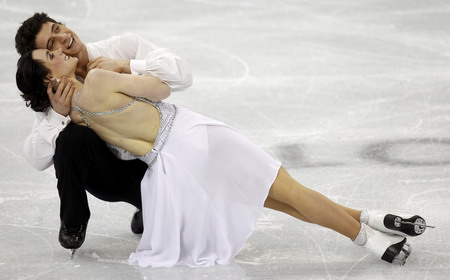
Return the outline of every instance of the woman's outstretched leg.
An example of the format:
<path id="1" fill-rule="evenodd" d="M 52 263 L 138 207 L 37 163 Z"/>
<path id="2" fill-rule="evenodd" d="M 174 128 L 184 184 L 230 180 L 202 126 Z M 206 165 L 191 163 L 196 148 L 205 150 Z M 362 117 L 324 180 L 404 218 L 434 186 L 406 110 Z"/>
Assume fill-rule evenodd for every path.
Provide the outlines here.
<path id="1" fill-rule="evenodd" d="M 342 234 L 350 238 L 356 244 L 365 247 L 381 259 L 391 263 L 395 261 L 404 264 L 410 253 L 410 247 L 406 242 L 406 238 L 395 235 L 389 235 L 373 229 L 366 225 L 359 222 L 361 212 L 357 210 L 346 207 L 333 202 L 321 194 L 305 187 L 292 178 L 285 169 L 281 167 L 266 199 L 265 206 L 280 211 L 284 212 L 301 220 L 317 224 L 326 227 Z"/>
<path id="2" fill-rule="evenodd" d="M 345 211 L 337 204 L 333 202 L 321 194 L 305 187 L 292 178 L 285 169 L 284 167 L 281 167 L 279 171 L 276 179 L 269 192 L 269 198 L 280 202 L 293 208 L 302 216 L 312 223 L 314 223 L 328 228 L 338 232 L 354 240 L 360 231 L 361 226 L 359 222 Z"/>
<path id="3" fill-rule="evenodd" d="M 336 204 L 348 214 L 354 218 L 357 221 L 361 223 L 360 218 L 362 211 L 347 207 L 337 203 Z"/>
<path id="4" fill-rule="evenodd" d="M 304 216 L 295 209 L 292 207 L 286 204 L 272 198 L 268 197 L 264 203 L 264 207 L 279 211 L 287 214 L 305 222 L 310 223 L 312 222 Z"/>
<path id="5" fill-rule="evenodd" d="M 294 208 L 289 205 L 286 204 L 274 199 L 270 197 L 268 197 L 264 203 L 264 207 L 279 211 L 287 214 L 305 222 L 312 223 L 311 221 L 301 214 Z M 337 203 L 336 203 L 338 207 L 340 207 L 357 221 L 361 223 L 360 218 L 362 211 L 346 207 Z"/>
<path id="6" fill-rule="evenodd" d="M 425 230 L 427 226 L 424 218 L 420 216 L 406 213 L 400 214 L 391 213 L 379 210 L 363 211 L 347 207 L 337 203 L 333 202 L 334 203 L 354 219 L 361 224 L 364 223 L 377 230 L 391 234 L 405 236 L 417 236 L 422 234 Z M 292 206 L 277 200 L 269 196 L 263 206 L 283 212 L 306 222 L 314 223 Z M 287 173 L 285 169 L 281 168 L 283 173 Z"/>

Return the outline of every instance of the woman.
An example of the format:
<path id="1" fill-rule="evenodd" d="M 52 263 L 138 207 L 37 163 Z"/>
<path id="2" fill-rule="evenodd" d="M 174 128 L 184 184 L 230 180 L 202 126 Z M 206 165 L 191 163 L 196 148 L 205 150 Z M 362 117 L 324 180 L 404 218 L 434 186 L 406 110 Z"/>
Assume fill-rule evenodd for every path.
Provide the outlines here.
<path id="1" fill-rule="evenodd" d="M 67 76 L 67 83 L 63 81 L 55 94 L 70 96 L 73 107 L 70 117 L 77 124 L 92 128 L 121 159 L 140 159 L 147 163 L 148 169 L 141 184 L 144 222 L 144 232 L 136 252 L 131 254 L 129 261 L 141 266 L 166 267 L 182 264 L 194 267 L 229 263 L 242 247 L 252 231 L 263 206 L 283 212 L 303 221 L 320 225 L 341 233 L 385 261 L 404 263 L 410 252 L 405 236 L 421 235 L 427 226 L 420 216 L 400 216 L 374 211 L 359 211 L 334 203 L 322 195 L 301 185 L 292 178 L 281 164 L 251 143 L 237 131 L 226 125 L 178 106 L 162 102 L 170 93 L 169 87 L 156 77 L 121 74 L 102 70 L 91 70 L 83 83 L 77 80 L 75 74 L 77 59 L 63 54 L 61 50 L 51 51 L 39 49 L 26 54 L 19 60 L 16 80 L 26 102 L 34 111 L 45 110 L 50 106 L 47 89 L 55 81 Z"/>

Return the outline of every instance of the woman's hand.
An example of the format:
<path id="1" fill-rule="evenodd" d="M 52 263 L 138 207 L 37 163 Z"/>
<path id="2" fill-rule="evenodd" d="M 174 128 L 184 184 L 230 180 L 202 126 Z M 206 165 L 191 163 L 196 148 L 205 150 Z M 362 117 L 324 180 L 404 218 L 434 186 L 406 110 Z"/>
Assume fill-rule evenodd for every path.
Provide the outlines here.
<path id="1" fill-rule="evenodd" d="M 72 98 L 75 88 L 73 85 L 72 81 L 67 82 L 66 77 L 63 77 L 60 83 L 57 88 L 56 92 L 53 92 L 52 84 L 48 83 L 47 89 L 47 93 L 49 97 L 53 110 L 59 114 L 64 116 L 68 116 L 70 112 L 71 108 L 71 102 Z"/>

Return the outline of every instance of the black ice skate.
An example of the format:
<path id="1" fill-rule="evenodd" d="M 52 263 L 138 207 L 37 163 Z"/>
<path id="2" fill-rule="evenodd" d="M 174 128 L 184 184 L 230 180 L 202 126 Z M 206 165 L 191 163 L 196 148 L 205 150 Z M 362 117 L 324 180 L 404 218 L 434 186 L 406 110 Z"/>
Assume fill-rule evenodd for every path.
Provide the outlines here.
<path id="1" fill-rule="evenodd" d="M 86 232 L 87 224 L 83 224 L 79 226 L 71 227 L 73 226 L 67 226 L 63 223 L 61 223 L 61 225 L 59 233 L 59 241 L 62 247 L 66 248 L 71 250 L 71 259 L 72 259 L 76 249 L 80 248 L 84 241 Z"/>
<path id="2" fill-rule="evenodd" d="M 364 224 L 361 225 L 365 227 L 365 229 L 367 240 L 364 246 L 372 253 L 383 260 L 387 262 L 402 265 L 404 265 L 407 259 L 411 252 L 411 246 L 407 242 L 407 238 L 396 235 L 391 235 L 381 232 L 370 227 Z"/>
<path id="3" fill-rule="evenodd" d="M 131 231 L 136 234 L 142 234 L 144 229 L 143 222 L 142 212 L 141 210 L 137 210 L 134 214 L 132 218 L 131 225 Z"/>
<path id="4" fill-rule="evenodd" d="M 420 235 L 424 232 L 427 227 L 434 228 L 433 226 L 428 226 L 425 221 L 422 217 L 417 215 L 403 214 L 395 215 L 397 214 L 391 214 L 379 211 L 367 211 L 368 217 L 368 225 L 373 228 L 386 233 L 394 234 L 404 236 L 411 236 L 411 237 Z"/>

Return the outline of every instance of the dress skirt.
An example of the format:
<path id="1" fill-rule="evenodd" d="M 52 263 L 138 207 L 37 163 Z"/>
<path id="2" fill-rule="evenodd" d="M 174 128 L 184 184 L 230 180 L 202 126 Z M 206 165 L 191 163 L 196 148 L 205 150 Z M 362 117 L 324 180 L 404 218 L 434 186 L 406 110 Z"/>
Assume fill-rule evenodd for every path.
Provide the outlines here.
<path id="1" fill-rule="evenodd" d="M 136 251 L 130 255 L 129 262 L 144 267 L 171 267 L 177 265 L 186 265 L 190 267 L 210 266 L 217 264 L 228 264 L 239 252 L 252 232 L 259 217 L 270 188 L 276 177 L 281 164 L 266 153 L 233 128 L 223 123 L 190 111 L 178 106 L 178 112 L 167 140 L 162 150 L 158 153 L 156 162 L 148 168 L 141 184 L 144 231 Z"/>

